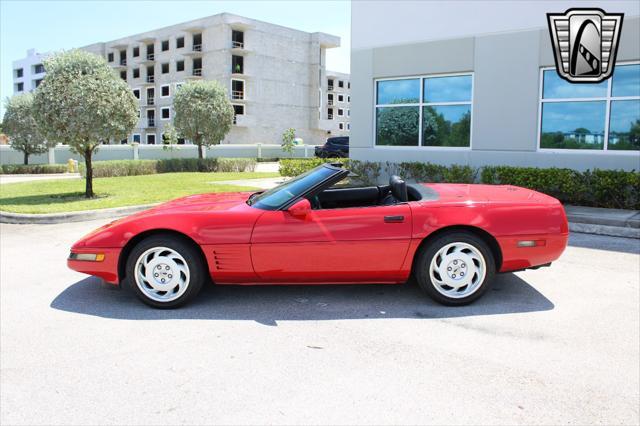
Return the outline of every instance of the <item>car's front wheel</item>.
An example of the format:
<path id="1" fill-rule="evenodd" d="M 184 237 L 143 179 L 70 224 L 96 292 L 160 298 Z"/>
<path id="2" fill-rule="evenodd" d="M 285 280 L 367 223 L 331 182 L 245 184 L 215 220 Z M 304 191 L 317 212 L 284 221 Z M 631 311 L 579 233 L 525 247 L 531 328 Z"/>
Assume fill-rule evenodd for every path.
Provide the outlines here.
<path id="1" fill-rule="evenodd" d="M 132 251 L 128 258 L 126 275 L 132 289 L 141 300 L 148 305 L 158 308 L 175 308 L 186 303 L 198 294 L 201 289 L 206 278 L 206 266 L 198 249 L 185 240 L 169 235 L 155 235 L 141 241 Z"/>
<path id="2" fill-rule="evenodd" d="M 433 299 L 443 304 L 450 305 L 463 305 L 473 302 L 485 293 L 491 284 L 496 271 L 494 256 L 491 250 L 484 240 L 471 233 L 463 232 L 451 232 L 442 235 L 432 241 L 420 251 L 416 260 L 415 277 L 420 287 Z"/>

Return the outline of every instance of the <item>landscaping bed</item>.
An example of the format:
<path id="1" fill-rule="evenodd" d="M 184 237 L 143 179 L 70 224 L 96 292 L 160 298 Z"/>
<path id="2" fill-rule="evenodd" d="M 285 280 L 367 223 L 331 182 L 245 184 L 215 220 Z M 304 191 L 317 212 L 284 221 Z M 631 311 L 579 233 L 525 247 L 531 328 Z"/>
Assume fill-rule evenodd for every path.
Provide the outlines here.
<path id="1" fill-rule="evenodd" d="M 240 186 L 216 183 L 222 181 L 260 178 L 277 177 L 278 173 L 265 173 L 243 172 L 241 173 L 168 173 L 138 176 L 126 176 L 94 179 L 94 189 L 97 196 L 92 199 L 85 199 L 84 194 L 85 181 L 81 179 L 13 183 L 2 185 L 0 192 L 0 210 L 15 213 L 54 213 L 79 211 L 148 204 L 161 202 L 188 195 L 202 193 L 245 191 L 255 189 L 250 186 Z"/>

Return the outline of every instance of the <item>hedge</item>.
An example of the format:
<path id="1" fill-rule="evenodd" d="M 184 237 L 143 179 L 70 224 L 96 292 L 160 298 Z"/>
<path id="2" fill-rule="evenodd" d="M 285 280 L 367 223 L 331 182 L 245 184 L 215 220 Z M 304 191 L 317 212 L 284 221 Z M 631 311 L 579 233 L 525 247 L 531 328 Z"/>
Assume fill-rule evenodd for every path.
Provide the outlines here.
<path id="1" fill-rule="evenodd" d="M 567 204 L 598 207 L 629 209 L 640 209 L 640 171 L 606 170 L 596 169 L 583 172 L 570 169 L 558 168 L 539 168 L 500 166 L 489 166 L 479 169 L 463 165 L 446 166 L 418 162 L 390 163 L 362 162 L 353 160 L 337 159 L 331 160 L 315 158 L 311 159 L 280 159 L 280 173 L 284 176 L 295 176 L 326 162 L 341 162 L 361 177 L 364 182 L 374 183 L 378 181 L 384 171 L 386 175 L 397 174 L 408 180 L 423 182 L 474 183 L 515 185 L 535 190 L 552 196 Z"/>
<path id="2" fill-rule="evenodd" d="M 460 166 L 456 165 L 448 167 L 429 163 L 410 162 L 400 163 L 389 163 L 367 162 L 341 158 L 332 159 L 311 158 L 307 159 L 280 159 L 280 174 L 284 176 L 296 176 L 320 165 L 326 163 L 342 163 L 366 182 L 377 182 L 383 171 L 388 175 L 395 174 L 402 176 L 407 179 L 424 182 L 442 182 L 473 183 L 478 171 L 468 166 Z"/>
<path id="3" fill-rule="evenodd" d="M 502 166 L 486 167 L 482 170 L 481 181 L 488 184 L 508 184 L 533 189 L 547 194 L 559 199 L 563 203 L 586 206 L 628 209 L 640 209 L 640 172 L 632 171 L 594 169 L 581 172 L 570 169 L 554 168 L 539 169 L 533 168 Z"/>
<path id="4" fill-rule="evenodd" d="M 254 172 L 256 165 L 256 159 L 232 158 L 208 158 L 204 159 L 188 158 L 178 158 L 176 159 L 150 160 L 119 160 L 99 161 L 93 162 L 93 176 L 97 178 L 102 177 L 110 177 L 144 175 L 160 173 L 189 172 Z M 79 163 L 80 173 L 85 176 L 85 167 L 84 163 Z"/>
<path id="5" fill-rule="evenodd" d="M 279 162 L 279 171 L 282 176 L 293 177 L 303 173 L 325 163 L 338 162 L 345 163 L 349 161 L 343 159 L 339 159 L 307 158 L 309 159 L 281 159 Z"/>
<path id="6" fill-rule="evenodd" d="M 7 174 L 50 174 L 63 173 L 67 172 L 67 166 L 59 164 L 36 164 L 28 165 L 10 164 L 2 165 L 1 168 L 2 173 Z"/>
<path id="7" fill-rule="evenodd" d="M 107 161 L 94 161 L 92 164 L 93 174 L 93 178 L 131 176 L 153 174 L 157 173 L 157 160 L 109 160 Z M 86 170 L 84 162 L 79 162 L 79 171 L 84 178 Z"/>
<path id="8" fill-rule="evenodd" d="M 186 158 L 181 159 L 173 159 L 157 160 L 157 169 L 158 173 L 182 172 L 254 172 L 257 163 L 255 159 L 235 158 L 208 158 L 204 159 Z"/>

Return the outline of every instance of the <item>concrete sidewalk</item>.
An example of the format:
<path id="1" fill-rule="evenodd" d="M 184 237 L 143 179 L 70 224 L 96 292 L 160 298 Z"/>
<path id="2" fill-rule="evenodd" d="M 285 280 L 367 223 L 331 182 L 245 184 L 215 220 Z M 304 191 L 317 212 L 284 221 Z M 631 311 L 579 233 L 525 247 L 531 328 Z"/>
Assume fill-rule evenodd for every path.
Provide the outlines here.
<path id="1" fill-rule="evenodd" d="M 25 182 L 45 180 L 72 179 L 80 179 L 80 173 L 58 173 L 56 174 L 14 174 L 16 175 L 8 174 L 0 174 L 0 184 L 4 184 L 21 182 Z"/>
<path id="2" fill-rule="evenodd" d="M 565 209 L 570 226 L 571 232 L 578 232 L 602 235 L 616 236 L 636 238 L 640 238 L 640 211 L 636 210 L 630 210 L 599 208 L 566 205 Z"/>

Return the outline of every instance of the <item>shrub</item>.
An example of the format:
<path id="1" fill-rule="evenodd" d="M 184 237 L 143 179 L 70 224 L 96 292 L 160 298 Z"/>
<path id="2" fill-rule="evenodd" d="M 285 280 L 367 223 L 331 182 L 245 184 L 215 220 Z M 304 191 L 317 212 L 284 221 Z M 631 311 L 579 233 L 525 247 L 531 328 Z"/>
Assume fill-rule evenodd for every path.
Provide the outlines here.
<path id="1" fill-rule="evenodd" d="M 552 168 L 543 169 L 520 167 L 498 166 L 496 167 L 486 167 L 482 170 L 481 179 L 482 183 L 493 184 L 508 184 L 536 190 L 557 198 L 563 203 L 587 206 L 630 209 L 640 209 L 640 173 L 635 171 L 628 172 L 619 170 L 597 170 L 582 172 L 570 169 Z"/>
<path id="2" fill-rule="evenodd" d="M 305 159 L 280 159 L 280 173 L 282 176 L 293 177 L 303 173 L 325 163 L 338 162 L 346 163 L 346 159 L 335 159 L 313 158 L 309 158 Z"/>
<path id="3" fill-rule="evenodd" d="M 620 170 L 605 170 L 595 169 L 592 171 L 587 170 L 583 175 L 586 187 L 592 189 L 587 194 L 589 198 L 585 198 L 583 202 L 605 207 L 628 209 L 640 209 L 640 172 L 627 172 Z"/>
<path id="4" fill-rule="evenodd" d="M 107 161 L 99 161 L 93 162 L 93 177 L 99 178 L 108 177 L 130 176 L 154 174 L 158 172 L 156 170 L 157 164 L 157 160 L 111 160 Z M 86 174 L 86 169 L 84 164 L 80 162 L 79 166 L 81 175 L 84 177 Z"/>
<path id="5" fill-rule="evenodd" d="M 2 165 L 1 168 L 2 173 L 7 174 L 46 174 L 65 173 L 67 170 L 67 166 L 59 164 L 34 164 L 30 165 L 14 164 L 8 164 L 6 165 Z"/>
<path id="6" fill-rule="evenodd" d="M 446 166 L 429 163 L 411 162 L 403 162 L 398 165 L 398 174 L 402 176 L 406 179 L 414 180 L 420 182 L 429 182 L 468 183 L 472 183 L 476 180 L 477 170 L 469 166 L 457 165 Z"/>
<path id="7" fill-rule="evenodd" d="M 255 171 L 257 163 L 256 159 L 234 158 L 217 158 L 217 172 L 251 172 Z"/>
<path id="8" fill-rule="evenodd" d="M 157 173 L 190 172 L 213 172 L 217 171 L 217 164 L 218 160 L 215 158 L 176 158 L 172 159 L 157 160 Z"/>
<path id="9" fill-rule="evenodd" d="M 341 162 L 345 163 L 349 170 L 358 176 L 361 182 L 367 185 L 376 185 L 381 175 L 382 169 L 383 167 L 381 163 L 374 162 L 370 162 L 354 160 L 342 160 Z"/>
<path id="10" fill-rule="evenodd" d="M 99 161 L 94 163 L 94 177 L 109 177 L 126 176 L 145 175 L 159 173 L 194 172 L 254 172 L 257 163 L 255 159 L 233 158 L 209 158 L 205 159 L 191 158 L 173 158 L 175 159 L 152 160 L 121 160 Z M 80 172 L 84 176 L 85 170 L 84 165 L 80 163 Z"/>
<path id="11" fill-rule="evenodd" d="M 311 158 L 307 159 L 280 159 L 280 173 L 284 176 L 295 176 L 327 162 L 338 162 L 344 164 L 365 183 L 374 184 L 379 181 L 383 171 L 388 175 L 397 174 L 407 179 L 422 182 L 450 182 L 473 183 L 478 171 L 468 166 L 453 165 L 448 167 L 429 163 L 407 162 L 398 164 L 361 161 L 346 159 L 330 159 Z"/>

